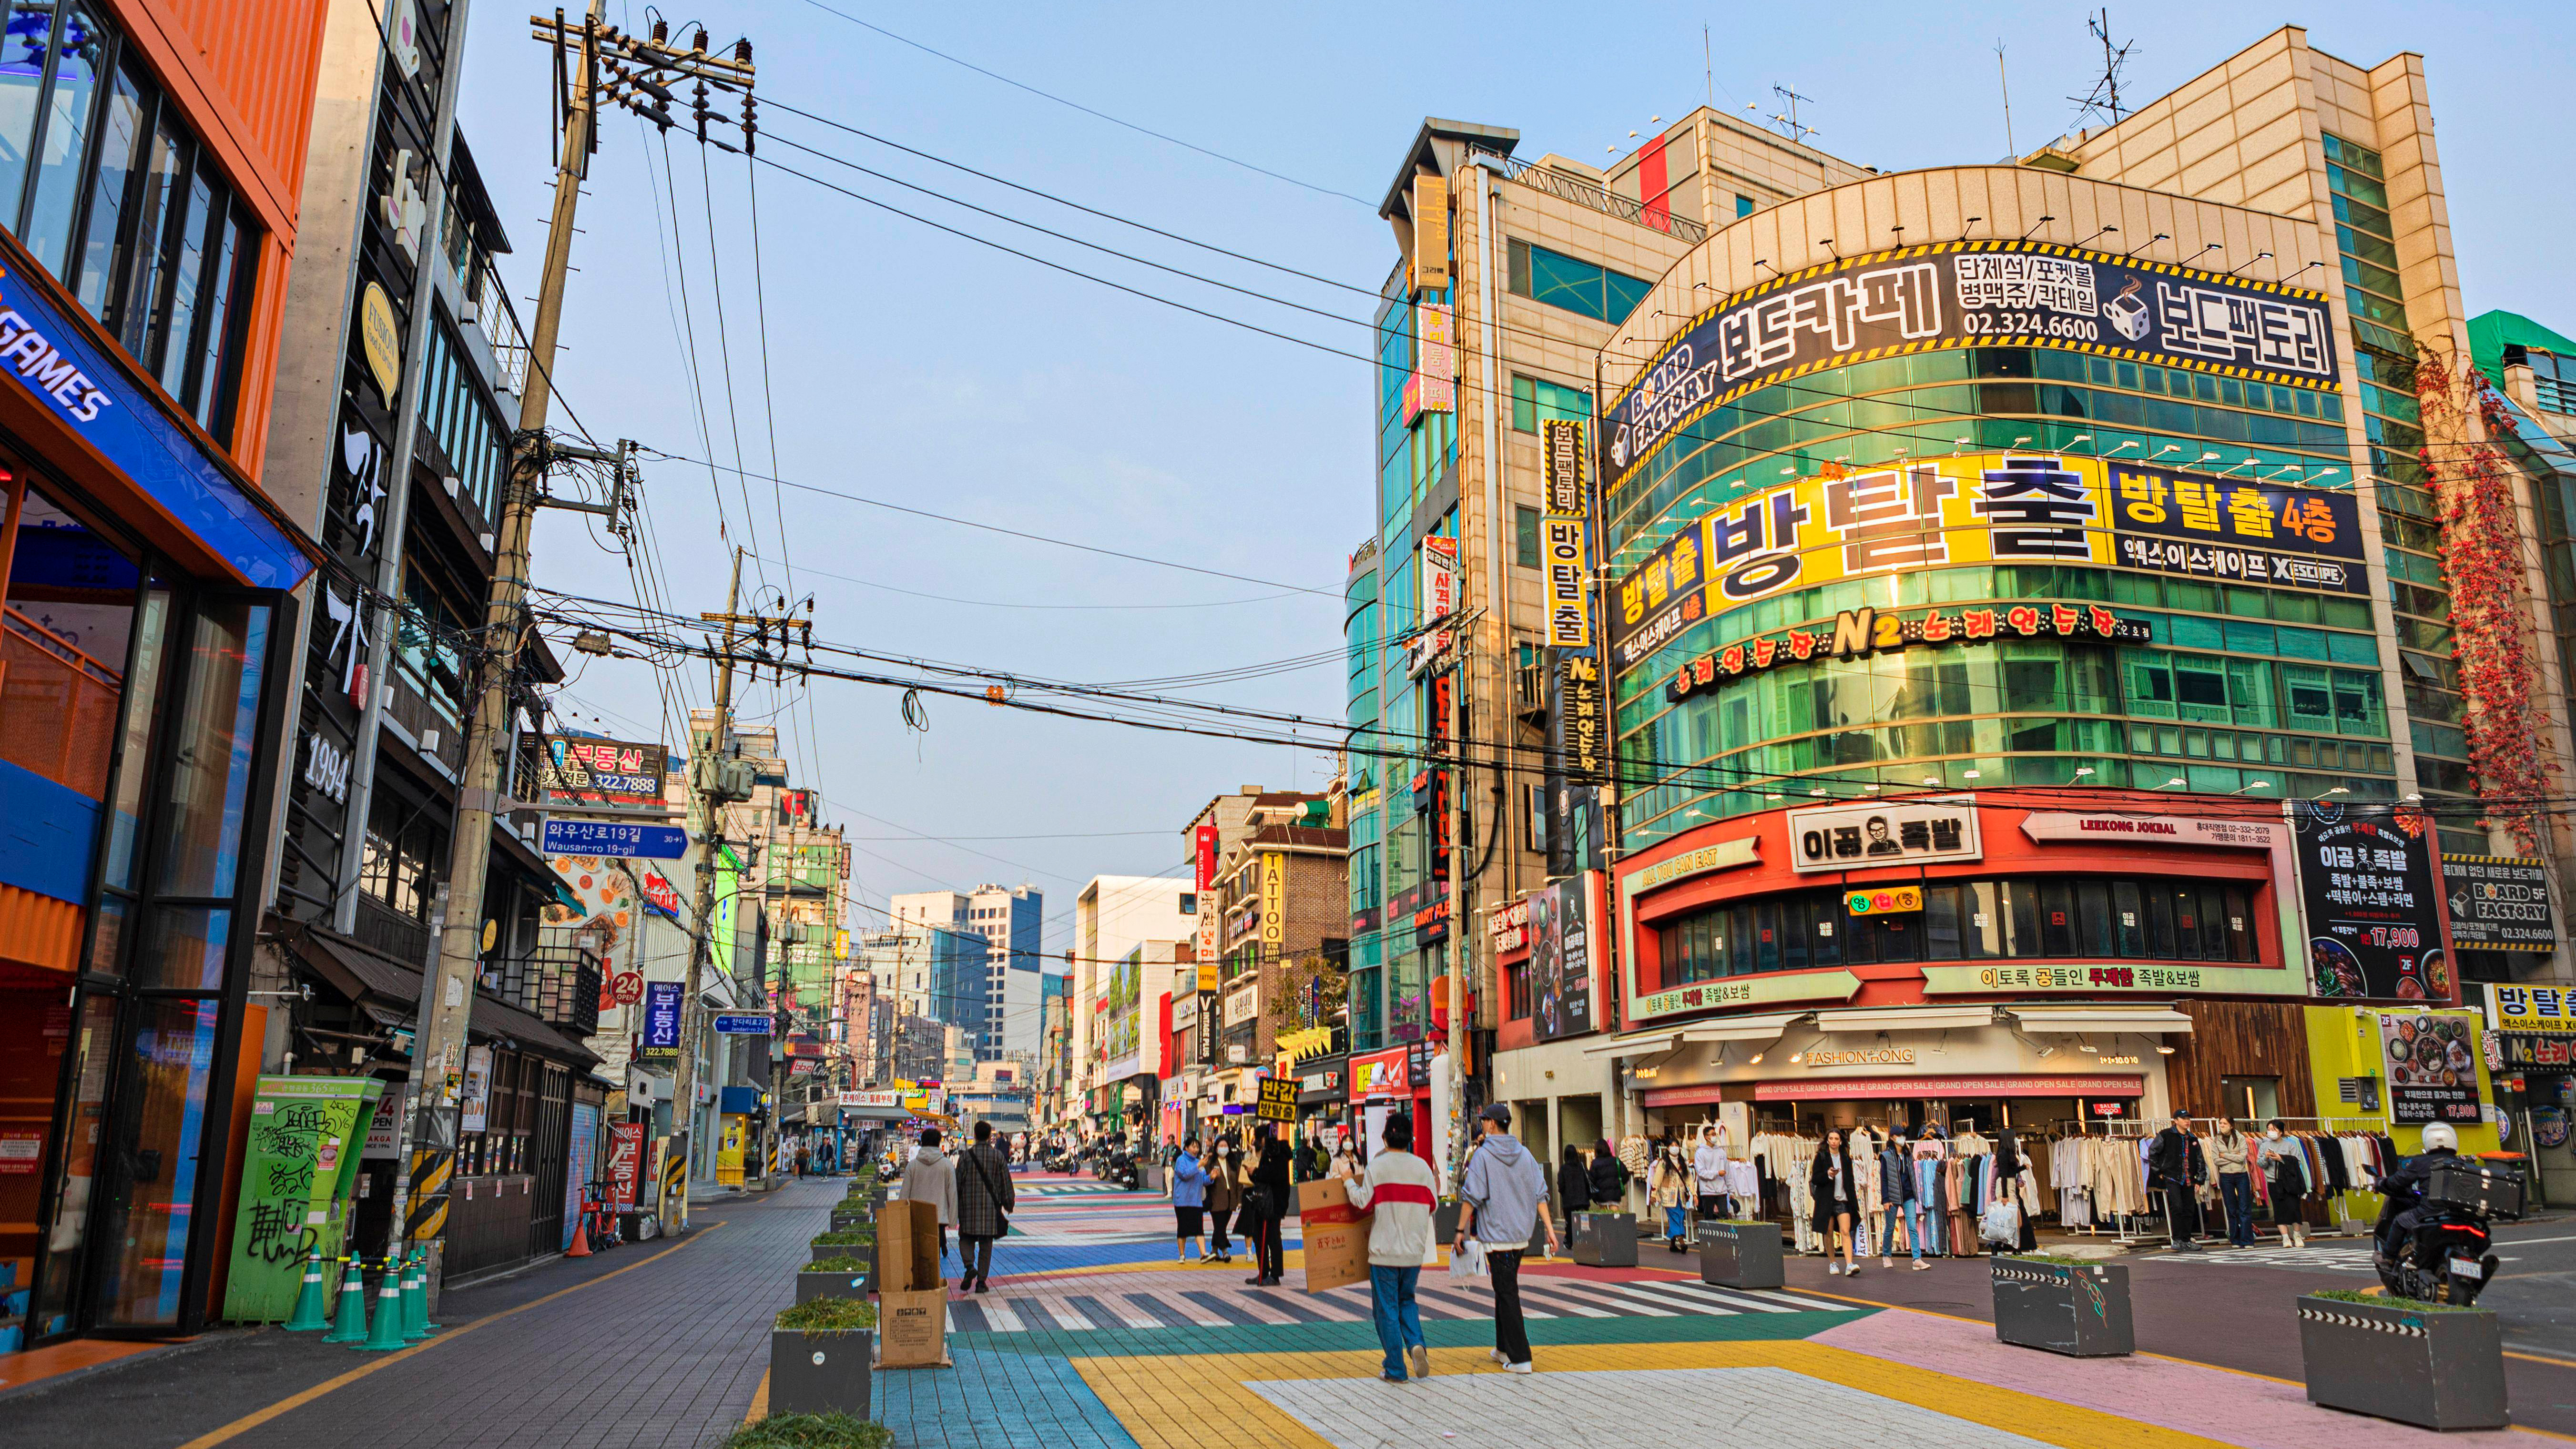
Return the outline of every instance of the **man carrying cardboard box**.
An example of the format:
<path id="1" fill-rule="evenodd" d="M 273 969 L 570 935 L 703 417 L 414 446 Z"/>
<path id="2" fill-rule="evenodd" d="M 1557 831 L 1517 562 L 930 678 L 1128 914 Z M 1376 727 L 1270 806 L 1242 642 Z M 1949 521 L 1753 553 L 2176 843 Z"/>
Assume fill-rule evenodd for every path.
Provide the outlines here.
<path id="1" fill-rule="evenodd" d="M 1384 1127 L 1383 1148 L 1360 1179 L 1347 1183 L 1348 1200 L 1354 1209 L 1369 1211 L 1368 1259 L 1375 1326 L 1384 1354 L 1381 1378 L 1394 1383 L 1407 1382 L 1408 1355 L 1411 1378 L 1427 1378 L 1431 1371 L 1415 1296 L 1422 1263 L 1431 1255 L 1437 1179 L 1427 1162 L 1405 1149 L 1414 1139 L 1409 1116 L 1391 1113 Z"/>

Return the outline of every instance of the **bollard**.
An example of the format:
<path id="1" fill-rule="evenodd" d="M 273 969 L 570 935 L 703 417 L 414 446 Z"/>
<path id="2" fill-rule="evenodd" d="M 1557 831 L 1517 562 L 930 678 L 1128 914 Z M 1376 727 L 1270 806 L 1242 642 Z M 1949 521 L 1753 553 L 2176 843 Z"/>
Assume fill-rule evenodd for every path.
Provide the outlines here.
<path id="1" fill-rule="evenodd" d="M 365 1340 L 367 1323 L 366 1297 L 359 1260 L 354 1254 L 343 1260 L 347 1266 L 338 1294 L 335 1323 L 321 1341 L 333 1344 L 356 1344 Z"/>
<path id="2" fill-rule="evenodd" d="M 309 1251 L 298 1296 L 291 1316 L 282 1326 L 284 1330 L 297 1332 L 321 1330 L 327 1328 L 321 1258 L 317 1247 Z"/>
<path id="3" fill-rule="evenodd" d="M 405 1348 L 400 1280 L 400 1260 L 388 1258 L 380 1281 L 374 1315 L 365 1341 L 354 1346 L 359 1351 L 386 1351 Z"/>

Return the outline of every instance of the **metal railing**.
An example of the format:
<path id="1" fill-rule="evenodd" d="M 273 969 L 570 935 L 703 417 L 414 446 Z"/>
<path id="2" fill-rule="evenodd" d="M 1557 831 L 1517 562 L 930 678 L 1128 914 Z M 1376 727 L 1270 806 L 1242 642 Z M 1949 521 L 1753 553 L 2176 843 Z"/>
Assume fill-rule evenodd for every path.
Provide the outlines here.
<path id="1" fill-rule="evenodd" d="M 1648 229 L 1661 231 L 1694 246 L 1707 237 L 1708 229 L 1700 222 L 1672 213 L 1668 207 L 1651 213 L 1642 201 L 1626 198 L 1533 161 L 1516 158 L 1494 158 L 1505 178 L 1541 190 L 1559 198 Z"/>
<path id="2" fill-rule="evenodd" d="M 501 1001 L 525 1011 L 552 1026 L 563 1027 L 577 1038 L 586 1038 L 597 1029 L 602 972 L 598 957 L 585 947 L 543 946 L 488 964 L 481 975 L 483 988 Z"/>

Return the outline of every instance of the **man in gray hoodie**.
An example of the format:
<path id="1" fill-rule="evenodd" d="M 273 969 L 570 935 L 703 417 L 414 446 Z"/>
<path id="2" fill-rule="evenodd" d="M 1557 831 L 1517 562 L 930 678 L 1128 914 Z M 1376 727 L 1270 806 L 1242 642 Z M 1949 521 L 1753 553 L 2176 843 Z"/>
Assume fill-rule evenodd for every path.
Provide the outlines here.
<path id="1" fill-rule="evenodd" d="M 1468 1160 L 1461 1194 L 1463 1207 L 1453 1252 L 1462 1252 L 1471 1234 L 1484 1246 L 1495 1299 L 1496 1346 L 1491 1355 L 1511 1373 L 1533 1372 L 1517 1283 L 1519 1265 L 1537 1230 L 1544 1232 L 1548 1256 L 1557 1252 L 1557 1234 L 1546 1203 L 1546 1174 L 1538 1162 L 1509 1132 L 1511 1115 L 1508 1105 L 1494 1102 L 1478 1116 L 1479 1138 Z"/>

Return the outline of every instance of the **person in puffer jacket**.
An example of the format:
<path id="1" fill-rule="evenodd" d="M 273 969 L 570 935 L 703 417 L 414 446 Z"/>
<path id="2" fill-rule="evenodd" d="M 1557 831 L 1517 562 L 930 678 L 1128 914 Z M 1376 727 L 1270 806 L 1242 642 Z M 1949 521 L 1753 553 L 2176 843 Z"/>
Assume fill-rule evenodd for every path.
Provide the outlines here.
<path id="1" fill-rule="evenodd" d="M 1431 1254 L 1438 1179 L 1428 1164 L 1409 1150 L 1413 1129 L 1408 1116 L 1392 1113 L 1384 1127 L 1382 1150 L 1369 1162 L 1365 1174 L 1346 1188 L 1352 1208 L 1373 1213 L 1369 1242 L 1370 1281 L 1375 1326 L 1384 1354 L 1381 1377 L 1395 1383 L 1429 1375 L 1430 1367 L 1415 1294 L 1422 1264 Z"/>
<path id="2" fill-rule="evenodd" d="M 1882 1268 L 1892 1268 L 1893 1248 L 1910 1236 L 1905 1229 L 1910 1204 L 1916 1199 L 1915 1182 L 1902 1141 L 1900 1128 L 1879 1141 L 1878 1168 L 1885 1223 L 1882 1241 Z M 1920 1236 L 1911 1236 L 1913 1258 L 1920 1262 L 1923 1246 Z"/>

